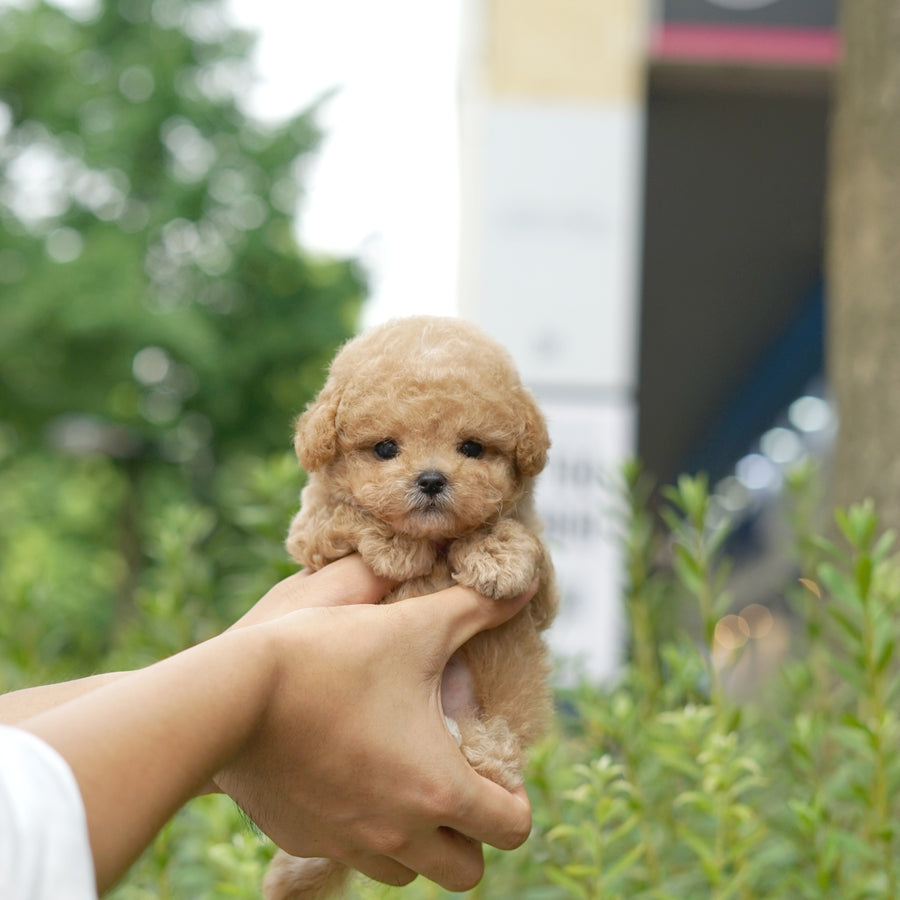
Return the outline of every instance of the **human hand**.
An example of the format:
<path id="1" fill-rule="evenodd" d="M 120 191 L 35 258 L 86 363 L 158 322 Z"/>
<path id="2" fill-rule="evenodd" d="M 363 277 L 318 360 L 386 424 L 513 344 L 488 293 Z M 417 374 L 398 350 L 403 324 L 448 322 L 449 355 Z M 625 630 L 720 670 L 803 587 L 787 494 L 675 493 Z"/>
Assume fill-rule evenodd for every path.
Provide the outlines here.
<path id="1" fill-rule="evenodd" d="M 357 553 L 336 561 L 317 571 L 303 569 L 278 582 L 226 631 L 231 631 L 272 621 L 297 610 L 315 607 L 328 607 L 352 604 L 374 604 L 379 602 L 396 582 L 376 576 Z M 197 796 L 223 791 L 215 776 L 195 792 Z"/>
<path id="2" fill-rule="evenodd" d="M 275 658 L 277 677 L 273 680 L 268 707 L 252 739 L 215 779 L 278 845 L 293 855 L 334 857 L 384 883 L 405 884 L 419 873 L 454 891 L 475 885 L 483 872 L 482 841 L 508 850 L 524 842 L 530 829 L 530 809 L 523 789 L 512 794 L 474 772 L 447 731 L 441 710 L 440 687 L 444 666 L 457 648 L 479 631 L 501 624 L 521 609 L 534 592 L 534 588 L 512 601 L 492 601 L 459 586 L 386 606 L 359 605 L 301 609 L 273 620 L 275 611 L 292 607 L 298 597 L 277 595 L 263 601 L 248 616 L 257 615 Z M 353 592 L 340 587 L 336 572 L 330 597 L 356 596 L 359 604 L 384 584 Z M 299 582 L 301 600 L 306 585 L 328 572 L 336 563 Z"/>

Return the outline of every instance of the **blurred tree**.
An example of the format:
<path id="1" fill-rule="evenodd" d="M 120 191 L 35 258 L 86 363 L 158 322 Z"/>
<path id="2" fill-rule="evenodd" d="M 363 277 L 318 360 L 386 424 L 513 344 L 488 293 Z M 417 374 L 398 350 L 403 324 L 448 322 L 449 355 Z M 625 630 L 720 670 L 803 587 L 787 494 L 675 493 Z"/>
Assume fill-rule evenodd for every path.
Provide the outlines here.
<path id="1" fill-rule="evenodd" d="M 312 258 L 296 245 L 292 227 L 305 160 L 318 143 L 313 109 L 277 126 L 264 126 L 241 111 L 241 93 L 250 82 L 248 36 L 229 26 L 220 0 L 0 0 L 0 691 L 52 666 L 56 677 L 89 671 L 130 646 L 128 664 L 162 655 L 220 629 L 290 567 L 280 539 L 296 506 L 301 477 L 290 450 L 290 421 L 319 386 L 333 349 L 354 330 L 364 287 L 353 262 Z"/>
<path id="2" fill-rule="evenodd" d="M 876 500 L 884 522 L 895 528 L 900 527 L 900 327 L 900 81 L 900 19 L 896 0 L 844 0 L 840 13 L 845 52 L 837 74 L 831 153 L 828 268 L 829 302 L 828 371 L 841 421 L 835 464 L 834 501 L 843 506 L 869 495 Z"/>
<path id="3" fill-rule="evenodd" d="M 208 473 L 212 459 L 240 446 L 260 452 L 289 446 L 289 421 L 316 388 L 335 345 L 352 332 L 361 299 L 361 281 L 351 262 L 311 259 L 299 250 L 291 233 L 303 160 L 319 140 L 310 111 L 276 127 L 264 127 L 241 112 L 240 92 L 250 81 L 247 58 L 251 38 L 228 26 L 220 0 L 69 0 L 63 5 L 27 1 L 0 7 L 0 428 L 0 443 L 33 446 L 44 439 L 64 449 L 139 460 L 158 458 Z"/>

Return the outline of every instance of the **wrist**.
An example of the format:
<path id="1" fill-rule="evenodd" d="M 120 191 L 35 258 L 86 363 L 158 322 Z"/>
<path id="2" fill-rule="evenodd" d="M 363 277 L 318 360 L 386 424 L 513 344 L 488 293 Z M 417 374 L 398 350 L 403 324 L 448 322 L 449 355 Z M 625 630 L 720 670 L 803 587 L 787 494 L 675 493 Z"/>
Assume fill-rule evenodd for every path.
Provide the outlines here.
<path id="1" fill-rule="evenodd" d="M 262 726 L 277 690 L 280 667 L 280 640 L 277 630 L 264 625 L 246 627 L 220 635 L 207 643 L 212 664 L 221 671 L 215 675 L 213 704 L 221 707 L 214 719 L 220 732 L 216 741 L 219 758 L 216 768 L 226 764 L 243 750 Z"/>
<path id="2" fill-rule="evenodd" d="M 222 774 L 250 750 L 264 727 L 278 694 L 281 682 L 282 660 L 286 649 L 281 628 L 268 623 L 243 627 L 226 632 L 210 641 L 213 661 L 222 662 L 225 673 L 220 687 L 225 708 L 216 720 L 221 731 L 217 740 L 218 752 L 207 782 L 199 792 L 209 792 L 210 788 L 228 793 L 227 780 Z"/>

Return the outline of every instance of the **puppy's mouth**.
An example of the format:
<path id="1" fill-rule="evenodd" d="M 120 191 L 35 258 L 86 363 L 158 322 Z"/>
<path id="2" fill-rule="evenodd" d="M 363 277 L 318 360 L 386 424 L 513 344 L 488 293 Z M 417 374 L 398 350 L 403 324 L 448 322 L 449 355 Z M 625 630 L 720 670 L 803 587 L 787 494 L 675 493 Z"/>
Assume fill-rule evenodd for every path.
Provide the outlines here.
<path id="1" fill-rule="evenodd" d="M 416 518 L 424 518 L 428 520 L 442 518 L 452 512 L 451 486 L 447 476 L 436 470 L 429 470 L 419 474 L 409 487 L 407 493 L 407 507 L 410 515 Z"/>

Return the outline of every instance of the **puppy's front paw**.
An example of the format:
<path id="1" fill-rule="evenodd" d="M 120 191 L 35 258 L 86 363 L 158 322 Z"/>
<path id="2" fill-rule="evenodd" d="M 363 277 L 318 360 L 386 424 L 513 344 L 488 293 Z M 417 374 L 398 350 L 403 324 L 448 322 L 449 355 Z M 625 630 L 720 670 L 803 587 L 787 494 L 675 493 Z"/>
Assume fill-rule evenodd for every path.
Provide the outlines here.
<path id="1" fill-rule="evenodd" d="M 370 535 L 360 540 L 359 551 L 363 558 L 377 575 L 400 581 L 404 581 L 430 573 L 436 563 L 436 549 L 429 541 L 415 540 L 399 535 L 393 535 L 388 540 L 380 536 Z"/>
<path id="2" fill-rule="evenodd" d="M 457 541 L 450 547 L 449 558 L 454 578 L 458 583 L 471 587 L 483 595 L 496 599 L 510 598 L 520 594 L 528 588 L 538 570 L 543 553 L 543 549 L 538 538 L 517 522 L 512 520 L 500 520 L 488 534 L 480 533 Z"/>

